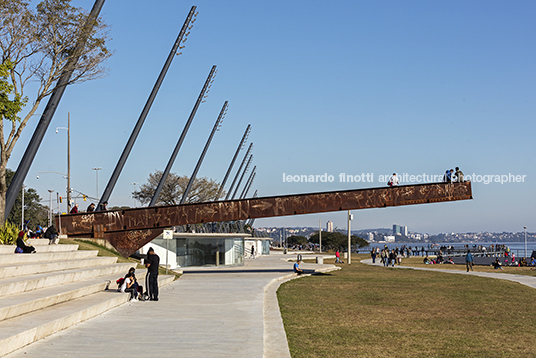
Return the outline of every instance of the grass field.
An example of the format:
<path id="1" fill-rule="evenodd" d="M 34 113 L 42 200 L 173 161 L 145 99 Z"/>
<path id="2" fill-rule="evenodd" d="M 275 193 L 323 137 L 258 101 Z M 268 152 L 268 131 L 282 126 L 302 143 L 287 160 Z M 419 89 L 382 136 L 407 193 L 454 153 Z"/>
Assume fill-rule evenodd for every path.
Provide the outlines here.
<path id="1" fill-rule="evenodd" d="M 534 289 L 515 283 L 494 279 L 415 270 L 405 270 L 368 266 L 358 262 L 368 255 L 361 255 L 350 265 L 341 265 L 342 270 L 327 274 L 301 278 L 284 283 L 278 291 L 279 302 L 292 357 L 380 357 L 385 356 L 414 357 L 536 357 L 536 305 Z"/>

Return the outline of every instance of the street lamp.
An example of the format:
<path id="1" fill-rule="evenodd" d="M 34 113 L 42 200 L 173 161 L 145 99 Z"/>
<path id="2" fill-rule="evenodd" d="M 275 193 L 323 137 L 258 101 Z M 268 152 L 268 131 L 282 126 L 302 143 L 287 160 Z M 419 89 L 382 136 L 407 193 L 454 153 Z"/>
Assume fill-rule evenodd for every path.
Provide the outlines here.
<path id="1" fill-rule="evenodd" d="M 25 226 L 24 223 L 24 213 L 25 209 L 24 198 L 25 185 L 22 185 L 22 217 L 21 221 L 22 225 L 22 229 L 23 231 Z"/>
<path id="2" fill-rule="evenodd" d="M 524 226 L 525 238 L 525 259 L 527 259 L 527 228 L 528 227 Z"/>
<path id="3" fill-rule="evenodd" d="M 99 194 L 98 183 L 98 171 L 103 169 L 100 167 L 95 167 L 91 169 L 96 171 L 96 189 L 97 193 L 96 197 L 98 201 L 99 198 Z"/>
<path id="4" fill-rule="evenodd" d="M 50 196 L 49 207 L 49 228 L 52 224 L 52 193 L 55 191 L 49 189 Z"/>
<path id="5" fill-rule="evenodd" d="M 134 186 L 134 193 L 136 190 L 136 185 L 138 185 L 138 184 L 137 182 L 133 182 L 130 184 Z M 136 200 L 133 195 L 134 202 L 135 208 L 136 206 Z"/>
<path id="6" fill-rule="evenodd" d="M 350 210 L 348 210 L 348 252 L 347 263 L 350 264 L 351 264 L 351 220 L 353 219 L 353 215 L 352 215 Z"/>
<path id="7" fill-rule="evenodd" d="M 57 134 L 59 129 L 66 129 L 67 131 L 68 136 L 67 147 L 67 199 L 67 213 L 69 213 L 71 209 L 71 199 L 70 170 L 70 112 L 68 112 L 68 127 L 58 127 L 56 128 L 56 132 Z"/>

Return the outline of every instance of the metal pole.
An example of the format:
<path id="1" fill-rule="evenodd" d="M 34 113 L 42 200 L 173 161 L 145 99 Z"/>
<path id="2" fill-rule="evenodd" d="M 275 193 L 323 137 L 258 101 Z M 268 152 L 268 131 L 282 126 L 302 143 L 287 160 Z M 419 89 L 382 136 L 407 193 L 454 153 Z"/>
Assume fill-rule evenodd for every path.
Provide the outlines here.
<path id="1" fill-rule="evenodd" d="M 25 209 L 24 205 L 25 207 L 24 200 L 24 188 L 27 186 L 23 185 L 22 186 L 22 221 L 21 219 L 22 223 L 22 230 L 24 230 L 24 213 Z"/>
<path id="2" fill-rule="evenodd" d="M 92 170 L 95 170 L 96 174 L 96 195 L 97 201 L 99 197 L 98 180 L 98 171 L 102 169 L 101 167 L 94 167 L 96 168 L 92 168 Z"/>
<path id="3" fill-rule="evenodd" d="M 235 196 L 242 181 L 244 176 L 248 170 L 249 166 L 251 163 L 253 156 L 254 155 L 250 155 L 249 159 L 245 168 L 241 176 L 233 194 L 232 198 L 233 200 Z"/>
<path id="4" fill-rule="evenodd" d="M 190 190 L 197 175 L 199 169 L 202 163 L 208 149 L 212 140 L 214 135 L 219 128 L 222 121 L 225 115 L 229 101 L 225 101 L 225 102 L 215 123 L 211 133 L 208 139 L 201 155 L 192 174 L 185 190 L 181 199 L 180 204 L 184 204 L 185 203 Z"/>
<path id="5" fill-rule="evenodd" d="M 213 77 L 216 71 L 216 65 L 212 66 L 212 67 L 192 110 L 179 139 L 170 158 L 166 167 L 161 177 L 158 185 L 148 206 L 155 206 L 158 199 L 160 193 L 163 187 L 180 149 L 191 124 L 199 107 L 202 102 L 204 97 L 207 90 L 211 85 L 213 81 Z"/>
<path id="6" fill-rule="evenodd" d="M 255 166 L 252 171 L 246 182 L 242 192 L 239 198 L 241 199 L 244 198 L 254 177 L 255 177 L 256 171 L 256 166 Z"/>
<path id="7" fill-rule="evenodd" d="M 347 260 L 348 264 L 351 264 L 351 225 L 352 215 L 350 210 L 348 210 L 348 255 Z"/>
<path id="8" fill-rule="evenodd" d="M 230 173 L 237 157 L 245 142 L 246 141 L 251 129 L 251 125 L 249 123 L 244 134 L 236 151 L 228 169 L 221 184 L 215 200 L 218 200 L 220 197 L 227 180 Z"/>
<path id="9" fill-rule="evenodd" d="M 194 14 L 196 6 L 192 6 L 190 11 L 176 40 L 171 50 L 149 97 L 125 147 L 103 194 L 95 210 L 99 212 L 101 205 L 108 201 L 114 188 L 120 174 L 124 166 L 147 115 L 149 111 L 172 61 L 175 56 L 183 37 Z"/>
<path id="10" fill-rule="evenodd" d="M 50 227 L 52 224 L 52 192 L 55 190 L 51 190 L 49 189 L 50 196 L 49 203 L 49 222 L 48 226 Z"/>
<path id="11" fill-rule="evenodd" d="M 68 133 L 67 154 L 67 164 L 68 168 L 67 175 L 67 213 L 70 213 L 71 207 L 71 184 L 70 157 L 70 112 L 68 112 L 68 127 L 67 131 Z"/>
<path id="12" fill-rule="evenodd" d="M 525 233 L 525 259 L 527 259 L 527 228 L 525 225 L 524 229 Z"/>
<path id="13" fill-rule="evenodd" d="M 8 217 L 13 206 L 19 191 L 24 182 L 26 176 L 38 150 L 49 125 L 71 77 L 80 55 L 78 55 L 86 44 L 87 38 L 93 27 L 104 3 L 104 0 L 96 0 L 85 24 L 83 34 L 78 40 L 73 52 L 74 55 L 68 59 L 66 66 L 67 71 L 62 73 L 50 98 L 38 124 L 15 173 L 11 183 L 6 193 L 5 208 L 5 220 Z"/>
<path id="14" fill-rule="evenodd" d="M 252 149 L 253 143 L 250 143 L 250 145 L 244 157 L 238 170 L 232 183 L 226 196 L 225 200 L 228 200 L 230 196 L 235 183 L 237 183 L 236 182 L 244 164 L 245 164 L 247 157 L 248 159 L 249 154 Z"/>
<path id="15" fill-rule="evenodd" d="M 322 230 L 321 225 L 321 219 L 319 219 L 319 251 L 321 254 L 322 250 L 322 238 L 321 234 Z"/>

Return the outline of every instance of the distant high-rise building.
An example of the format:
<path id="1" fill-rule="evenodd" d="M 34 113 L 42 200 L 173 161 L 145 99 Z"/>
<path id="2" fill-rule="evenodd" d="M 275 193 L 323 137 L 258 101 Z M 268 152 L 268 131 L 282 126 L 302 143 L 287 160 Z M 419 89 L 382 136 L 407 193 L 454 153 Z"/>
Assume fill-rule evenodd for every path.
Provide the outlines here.
<path id="1" fill-rule="evenodd" d="M 326 231 L 329 232 L 333 232 L 333 222 L 329 221 L 327 221 L 326 226 Z"/>
<path id="2" fill-rule="evenodd" d="M 370 232 L 368 233 L 367 234 L 367 241 L 369 242 L 373 242 L 374 240 L 374 234 Z"/>
<path id="3" fill-rule="evenodd" d="M 408 231 L 407 226 L 395 225 L 397 224 L 393 225 L 392 235 L 402 235 L 406 236 L 408 235 Z"/>
<path id="4" fill-rule="evenodd" d="M 400 235 L 401 233 L 401 226 L 395 224 L 394 226 L 393 224 L 393 228 L 392 235 Z"/>
<path id="5" fill-rule="evenodd" d="M 401 234 L 405 236 L 408 236 L 408 230 L 407 226 L 401 226 Z"/>

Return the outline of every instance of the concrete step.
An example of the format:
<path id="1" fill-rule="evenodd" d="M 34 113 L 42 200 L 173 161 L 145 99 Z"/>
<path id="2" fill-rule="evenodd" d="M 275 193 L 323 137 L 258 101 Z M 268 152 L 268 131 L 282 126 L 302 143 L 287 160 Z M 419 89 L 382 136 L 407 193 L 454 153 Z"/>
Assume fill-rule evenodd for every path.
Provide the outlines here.
<path id="1" fill-rule="evenodd" d="M 98 251 L 96 250 L 77 250 L 79 251 L 57 252 L 39 252 L 31 254 L 0 254 L 0 265 L 14 265 L 27 263 L 48 261 L 49 262 L 56 261 L 60 261 L 80 259 L 92 257 L 97 257 Z"/>
<path id="2" fill-rule="evenodd" d="M 39 253 L 45 252 L 49 252 L 72 251 L 77 251 L 79 245 L 45 245 L 33 245 Z M 0 245 L 0 254 L 13 254 L 17 245 Z"/>
<path id="3" fill-rule="evenodd" d="M 60 261 L 27 263 L 15 265 L 0 265 L 0 279 L 33 275 L 41 273 L 91 267 L 110 265 L 117 261 L 117 257 L 93 257 L 84 259 Z"/>
<path id="4" fill-rule="evenodd" d="M 81 281 L 19 293 L 19 294 L 0 297 L 0 321 L 10 318 L 19 316 L 57 304 L 98 292 L 103 291 L 108 288 L 117 290 L 117 286 L 115 282 L 121 276 L 118 272 L 113 274 L 95 277 Z"/>
<path id="5" fill-rule="evenodd" d="M 0 322 L 0 356 L 3 356 L 24 346 L 83 321 L 96 316 L 110 309 L 118 306 L 124 303 L 128 302 L 130 295 L 117 292 L 116 290 L 106 290 L 108 291 L 99 292 L 65 302 L 40 310 L 24 315 L 4 320 Z M 172 282 L 174 278 L 173 276 L 159 276 L 159 285 L 164 286 Z M 146 305 L 150 310 L 150 305 L 159 303 L 151 302 L 137 302 L 132 304 Z"/>
<path id="6" fill-rule="evenodd" d="M 124 275 L 132 265 L 131 263 L 123 263 L 91 268 L 86 268 L 43 273 L 30 276 L 20 277 L 13 277 L 0 280 L 0 297 L 11 295 L 33 290 L 60 285 L 89 279 L 100 276 L 113 274 Z"/>

